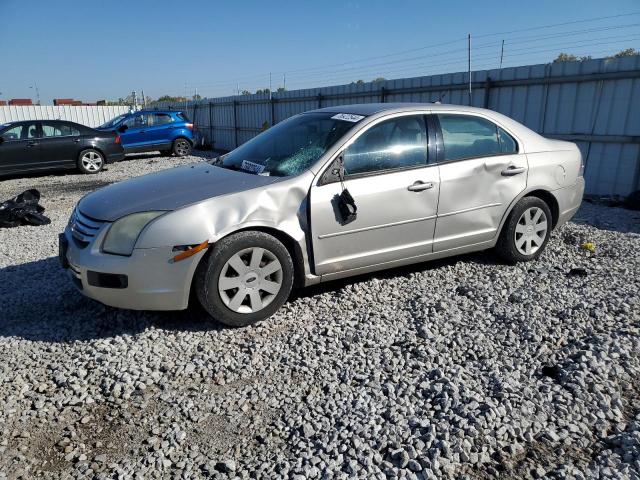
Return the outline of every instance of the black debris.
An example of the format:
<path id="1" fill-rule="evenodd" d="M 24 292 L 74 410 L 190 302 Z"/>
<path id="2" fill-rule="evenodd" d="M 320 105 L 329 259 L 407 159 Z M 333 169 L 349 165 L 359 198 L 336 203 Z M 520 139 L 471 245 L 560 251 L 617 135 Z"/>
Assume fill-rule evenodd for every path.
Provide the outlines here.
<path id="1" fill-rule="evenodd" d="M 40 192 L 35 189 L 30 189 L 9 200 L 0 203 L 0 228 L 9 228 L 24 225 L 45 225 L 51 223 L 50 219 L 43 214 L 45 208 L 39 204 L 40 198 Z"/>

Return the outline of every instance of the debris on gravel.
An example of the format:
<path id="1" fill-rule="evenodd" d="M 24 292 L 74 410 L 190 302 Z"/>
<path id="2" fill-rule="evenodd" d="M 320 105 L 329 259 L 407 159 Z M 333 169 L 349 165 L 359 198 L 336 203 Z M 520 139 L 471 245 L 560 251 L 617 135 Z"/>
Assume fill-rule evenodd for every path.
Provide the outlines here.
<path id="1" fill-rule="evenodd" d="M 486 478 L 501 475 L 510 478 L 636 478 L 640 477 L 640 213 L 585 203 L 574 221 L 554 232 L 546 250 L 536 262 L 505 266 L 488 251 L 321 285 L 297 292 L 273 318 L 246 329 L 223 328 L 195 307 L 183 312 L 135 312 L 108 308 L 77 293 L 57 264 L 57 240 L 76 202 L 87 192 L 114 181 L 200 159 L 138 156 L 113 165 L 100 175 L 49 175 L 1 181 L 0 198 L 38 187 L 52 224 L 0 230 L 0 478 L 409 478 Z M 587 241 L 595 246 L 593 251 L 579 247 Z"/>

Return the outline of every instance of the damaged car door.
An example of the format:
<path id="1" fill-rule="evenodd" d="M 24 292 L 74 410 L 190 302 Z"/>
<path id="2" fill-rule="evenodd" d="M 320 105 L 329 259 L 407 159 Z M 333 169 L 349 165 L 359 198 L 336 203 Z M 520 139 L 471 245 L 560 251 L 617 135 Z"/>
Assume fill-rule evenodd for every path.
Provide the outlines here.
<path id="1" fill-rule="evenodd" d="M 428 164 L 428 144 L 425 116 L 414 115 L 401 115 L 375 123 L 358 136 L 336 159 L 322 175 L 318 184 L 312 187 L 310 200 L 313 249 L 317 274 L 324 275 L 371 266 L 430 253 L 432 249 L 439 190 L 438 166 Z M 346 189 L 358 209 L 352 218 L 346 219 L 340 213 L 341 195 Z"/>
<path id="2" fill-rule="evenodd" d="M 526 155 L 519 151 L 517 141 L 505 130 L 489 120 L 475 115 L 450 113 L 435 115 L 443 146 L 439 151 L 440 179 L 441 183 L 437 223 L 434 242 L 434 253 L 468 246 L 489 241 L 496 235 L 502 219 L 512 201 L 526 188 L 528 165 Z"/>

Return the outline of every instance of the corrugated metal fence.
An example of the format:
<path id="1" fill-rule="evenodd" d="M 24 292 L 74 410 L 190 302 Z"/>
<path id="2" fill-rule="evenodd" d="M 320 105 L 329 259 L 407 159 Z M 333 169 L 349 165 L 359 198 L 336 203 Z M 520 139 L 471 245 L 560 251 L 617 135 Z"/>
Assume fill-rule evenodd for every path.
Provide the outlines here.
<path id="1" fill-rule="evenodd" d="M 326 106 L 355 103 L 384 102 L 432 102 L 441 99 L 443 103 L 470 105 L 488 108 L 506 114 L 545 136 L 575 141 L 580 147 L 586 160 L 587 193 L 597 195 L 625 195 L 640 187 L 640 56 L 623 58 L 536 65 L 472 72 L 472 96 L 468 93 L 469 84 L 466 72 L 385 81 L 273 93 L 271 97 L 267 94 L 206 99 L 188 104 L 189 113 L 204 141 L 217 149 L 229 150 L 255 136 L 265 126 L 272 125 L 297 113 Z M 184 108 L 183 105 L 163 103 L 158 108 Z"/>
<path id="2" fill-rule="evenodd" d="M 10 121 L 56 119 L 67 120 L 93 127 L 103 124 L 112 118 L 118 115 L 129 112 L 130 107 L 126 106 L 0 106 L 0 125 Z"/>

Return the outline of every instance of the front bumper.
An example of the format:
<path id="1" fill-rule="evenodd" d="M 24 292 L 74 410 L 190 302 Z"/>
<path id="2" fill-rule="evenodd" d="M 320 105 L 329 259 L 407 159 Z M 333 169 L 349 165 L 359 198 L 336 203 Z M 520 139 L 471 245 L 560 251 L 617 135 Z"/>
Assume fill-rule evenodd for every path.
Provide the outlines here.
<path id="1" fill-rule="evenodd" d="M 583 177 L 579 177 L 573 185 L 556 190 L 552 192 L 558 202 L 559 210 L 559 217 L 555 228 L 559 227 L 570 220 L 575 214 L 581 205 L 584 193 L 585 185 L 585 181 Z"/>
<path id="2" fill-rule="evenodd" d="M 191 257 L 176 263 L 171 260 L 174 254 L 171 247 L 135 249 L 130 257 L 106 254 L 99 250 L 108 226 L 100 230 L 92 242 L 85 246 L 76 241 L 68 226 L 61 236 L 60 256 L 67 274 L 81 293 L 88 297 L 113 307 L 136 310 L 181 310 L 187 308 L 192 278 L 199 261 L 207 250 L 200 252 Z M 126 279 L 120 282 L 96 282 L 96 278 L 101 276 L 111 279 Z M 98 283 L 110 286 L 97 286 Z"/>

